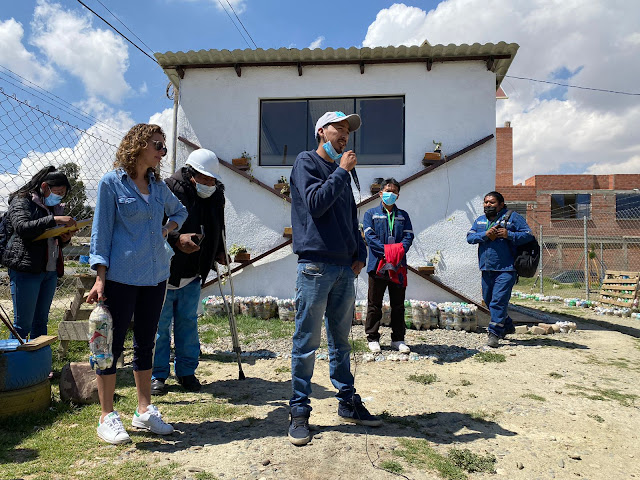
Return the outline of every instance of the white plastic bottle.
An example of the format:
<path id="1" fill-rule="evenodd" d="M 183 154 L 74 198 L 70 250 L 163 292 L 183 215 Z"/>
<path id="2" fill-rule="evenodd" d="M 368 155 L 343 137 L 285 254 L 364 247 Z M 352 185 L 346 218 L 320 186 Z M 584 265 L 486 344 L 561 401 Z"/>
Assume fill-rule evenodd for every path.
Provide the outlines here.
<path id="1" fill-rule="evenodd" d="M 108 309 L 101 300 L 91 313 L 89 317 L 89 347 L 91 353 L 89 359 L 92 368 L 96 367 L 102 370 L 110 367 L 113 362 L 112 346 L 113 334 L 113 324 L 112 317 Z"/>

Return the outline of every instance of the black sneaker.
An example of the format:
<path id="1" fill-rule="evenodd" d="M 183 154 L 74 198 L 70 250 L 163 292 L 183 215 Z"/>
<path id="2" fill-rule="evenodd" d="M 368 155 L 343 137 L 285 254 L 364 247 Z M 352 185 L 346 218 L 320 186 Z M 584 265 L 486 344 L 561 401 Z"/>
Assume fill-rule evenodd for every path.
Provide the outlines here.
<path id="1" fill-rule="evenodd" d="M 299 406 L 297 407 L 292 407 L 290 414 L 290 423 L 288 433 L 289 440 L 294 445 L 299 446 L 306 445 L 311 440 L 311 436 L 309 426 L 309 419 L 310 413 L 308 409 Z"/>
<path id="2" fill-rule="evenodd" d="M 512 322 L 505 330 L 505 335 L 512 334 L 516 333 L 515 332 L 515 327 Z"/>
<path id="3" fill-rule="evenodd" d="M 382 424 L 382 420 L 378 417 L 370 414 L 362 402 L 361 398 L 358 394 L 354 394 L 351 402 L 339 402 L 338 413 L 339 417 L 345 421 L 356 424 L 374 427 L 378 427 Z"/>
<path id="4" fill-rule="evenodd" d="M 201 389 L 201 384 L 197 378 L 193 375 L 186 375 L 188 376 L 177 377 L 179 384 L 186 390 L 190 392 L 199 392 Z"/>
<path id="5" fill-rule="evenodd" d="M 154 378 L 151 383 L 151 395 L 156 396 L 158 396 L 165 395 L 167 392 L 165 383 L 166 379 Z"/>
<path id="6" fill-rule="evenodd" d="M 493 348 L 495 348 L 499 347 L 499 338 L 495 334 L 491 333 L 488 334 L 487 346 Z"/>

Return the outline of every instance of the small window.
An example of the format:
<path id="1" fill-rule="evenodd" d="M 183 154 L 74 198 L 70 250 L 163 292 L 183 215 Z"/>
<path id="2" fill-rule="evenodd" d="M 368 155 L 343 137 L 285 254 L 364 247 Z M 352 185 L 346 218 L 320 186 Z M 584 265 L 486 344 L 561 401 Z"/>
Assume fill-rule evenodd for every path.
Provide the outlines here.
<path id="1" fill-rule="evenodd" d="M 506 207 L 510 210 L 514 211 L 522 216 L 526 219 L 527 215 L 527 203 L 506 202 Z"/>
<path id="2" fill-rule="evenodd" d="M 591 194 L 551 194 L 551 219 L 581 219 L 584 217 L 590 218 L 591 206 Z"/>
<path id="3" fill-rule="evenodd" d="M 616 219 L 640 219 L 640 194 L 633 193 L 631 194 L 616 194 Z"/>
<path id="4" fill-rule="evenodd" d="M 362 120 L 361 128 L 350 135 L 346 150 L 355 149 L 359 165 L 404 165 L 404 97 L 378 97 L 352 98 L 273 100 L 261 100 L 259 162 L 260 166 L 291 166 L 300 152 L 317 148 L 314 130 L 316 120 L 327 111 L 341 111 L 346 114 L 358 113 Z"/>

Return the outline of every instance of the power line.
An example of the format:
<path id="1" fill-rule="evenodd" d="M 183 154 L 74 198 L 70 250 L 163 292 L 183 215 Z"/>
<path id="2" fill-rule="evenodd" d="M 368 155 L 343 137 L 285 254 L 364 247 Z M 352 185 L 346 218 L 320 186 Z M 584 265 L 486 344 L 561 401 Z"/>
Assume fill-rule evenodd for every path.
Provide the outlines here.
<path id="1" fill-rule="evenodd" d="M 229 0 L 225 0 L 233 12 L 236 18 L 243 28 L 251 40 L 257 50 L 258 46 L 257 45 L 244 25 L 235 11 Z"/>
<path id="2" fill-rule="evenodd" d="M 77 0 L 79 3 L 105 23 L 117 33 L 142 53 L 153 61 L 156 65 L 160 65 L 159 64 L 156 59 L 151 56 L 143 50 L 135 43 L 117 29 L 110 23 L 96 12 L 93 10 L 80 0 Z"/>
<path id="3" fill-rule="evenodd" d="M 232 23 L 240 34 L 243 39 L 247 44 L 250 49 L 252 47 L 251 46 L 242 33 L 242 32 L 237 25 L 233 20 L 231 16 L 220 0 L 218 0 L 219 3 L 221 7 L 225 12 L 229 18 Z"/>
<path id="4" fill-rule="evenodd" d="M 65 100 L 13 71 L 0 64 L 0 68 L 8 71 L 12 75 L 21 79 L 23 81 L 37 88 L 28 87 L 48 97 L 50 100 L 59 104 L 56 108 L 69 108 L 73 111 L 85 117 L 85 121 L 88 123 L 92 123 L 92 121 L 99 125 L 107 128 L 120 136 L 123 132 L 102 121 L 90 114 L 69 103 Z M 0 75 L 8 76 L 12 80 L 16 80 L 9 76 L 0 72 Z M 47 101 L 38 97 L 36 97 L 44 101 Z M 14 86 L 11 82 L 7 82 Z M 50 97 L 56 97 L 54 99 Z M 54 106 L 56 105 L 48 104 Z"/>
<path id="5" fill-rule="evenodd" d="M 499 76 L 507 78 L 517 79 L 549 84 L 571 88 L 608 93 L 624 95 L 633 96 L 640 96 L 640 93 L 627 92 L 596 88 L 579 86 L 544 80 L 508 75 L 499 75 Z"/>
<path id="6" fill-rule="evenodd" d="M 155 50 L 150 47 L 139 37 L 120 20 L 114 13 L 110 11 L 108 7 L 101 2 L 100 0 L 95 0 L 104 8 L 122 25 L 137 39 L 147 48 L 150 52 L 155 53 Z"/>

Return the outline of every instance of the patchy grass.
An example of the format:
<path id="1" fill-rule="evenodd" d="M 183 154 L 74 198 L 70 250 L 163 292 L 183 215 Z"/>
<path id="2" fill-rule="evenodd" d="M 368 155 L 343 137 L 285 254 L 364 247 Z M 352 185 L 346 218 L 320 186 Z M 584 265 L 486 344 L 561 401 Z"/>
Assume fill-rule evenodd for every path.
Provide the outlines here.
<path id="1" fill-rule="evenodd" d="M 472 382 L 468 380 L 464 379 L 460 381 L 460 386 L 468 386 L 472 385 Z"/>
<path id="2" fill-rule="evenodd" d="M 292 336 L 295 329 L 295 324 L 277 319 L 265 320 L 244 315 L 235 316 L 240 340 L 245 344 L 257 340 L 288 338 Z M 213 343 L 220 339 L 229 337 L 229 325 L 227 316 L 215 315 L 205 315 L 199 319 L 200 331 L 200 339 L 202 343 Z"/>
<path id="3" fill-rule="evenodd" d="M 353 353 L 362 353 L 369 352 L 368 343 L 366 339 L 351 339 L 349 340 L 351 347 L 352 354 Z"/>
<path id="4" fill-rule="evenodd" d="M 460 393 L 460 390 L 456 389 L 448 389 L 445 395 L 449 398 L 452 398 L 456 396 Z"/>
<path id="5" fill-rule="evenodd" d="M 291 372 L 291 368 L 290 367 L 280 366 L 278 367 L 276 367 L 274 371 L 275 371 L 276 374 L 280 374 L 289 373 Z"/>
<path id="6" fill-rule="evenodd" d="M 497 353 L 491 352 L 479 352 L 473 356 L 474 360 L 484 363 L 500 363 L 506 361 L 505 355 Z"/>
<path id="7" fill-rule="evenodd" d="M 588 417 L 593 419 L 599 423 L 603 423 L 605 421 L 604 418 L 597 414 L 587 414 Z"/>
<path id="8" fill-rule="evenodd" d="M 414 374 L 407 376 L 407 380 L 419 383 L 426 385 L 431 384 L 439 380 L 436 374 L 431 373 L 429 374 Z"/>
<path id="9" fill-rule="evenodd" d="M 410 464 L 418 468 L 437 471 L 441 477 L 447 480 L 466 480 L 467 476 L 461 468 L 457 466 L 448 458 L 440 454 L 430 446 L 428 442 L 424 440 L 418 440 L 399 438 L 400 447 L 394 450 L 394 455 L 401 457 Z"/>
<path id="10" fill-rule="evenodd" d="M 596 387 L 592 388 L 571 384 L 567 384 L 567 387 L 577 390 L 576 395 L 593 400 L 610 401 L 616 401 L 623 406 L 630 406 L 634 405 L 638 395 L 632 394 L 626 394 L 614 389 L 604 389 Z"/>
<path id="11" fill-rule="evenodd" d="M 602 359 L 593 354 L 587 356 L 586 363 L 600 366 L 611 366 L 626 370 L 627 369 L 635 369 L 635 367 L 628 364 L 632 362 L 626 358 L 610 359 Z"/>
<path id="12" fill-rule="evenodd" d="M 194 477 L 197 480 L 217 480 L 217 476 L 216 478 L 213 474 L 206 472 L 197 472 Z"/>
<path id="13" fill-rule="evenodd" d="M 497 417 L 496 413 L 488 412 L 484 410 L 475 410 L 467 413 L 473 420 L 484 423 L 492 421 Z"/>
<path id="14" fill-rule="evenodd" d="M 398 474 L 403 472 L 404 470 L 403 466 L 398 462 L 391 460 L 387 460 L 380 462 L 379 467 L 389 472 Z"/>
<path id="15" fill-rule="evenodd" d="M 448 457 L 456 466 L 470 473 L 478 472 L 495 473 L 495 466 L 496 460 L 495 456 L 488 454 L 484 456 L 476 454 L 467 449 L 460 450 L 453 448 L 449 450 Z"/>
<path id="16" fill-rule="evenodd" d="M 559 373 L 555 372 L 551 372 L 550 374 L 549 372 L 549 376 L 553 378 L 560 379 L 558 378 L 563 378 L 563 375 Z"/>
<path id="17" fill-rule="evenodd" d="M 542 402 L 546 401 L 546 398 L 543 397 L 532 393 L 527 393 L 520 396 L 523 398 L 527 398 Z"/>

